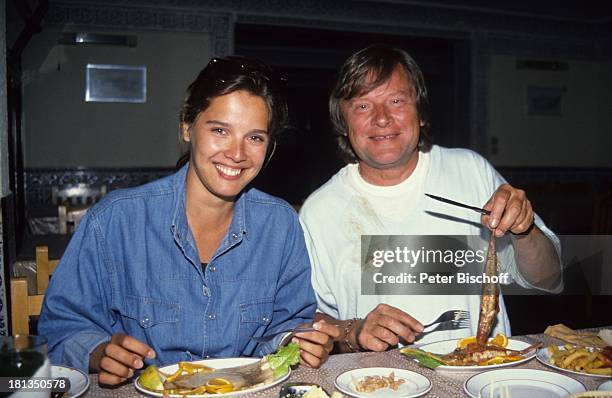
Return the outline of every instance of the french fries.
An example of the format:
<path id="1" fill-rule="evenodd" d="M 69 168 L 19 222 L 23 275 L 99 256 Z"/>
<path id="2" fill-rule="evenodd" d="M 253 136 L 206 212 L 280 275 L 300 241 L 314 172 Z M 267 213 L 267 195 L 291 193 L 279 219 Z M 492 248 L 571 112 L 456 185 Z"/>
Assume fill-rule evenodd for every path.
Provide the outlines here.
<path id="1" fill-rule="evenodd" d="M 549 362 L 553 365 L 569 370 L 597 375 L 612 376 L 612 370 L 603 354 L 596 348 L 590 348 L 566 344 L 560 348 L 554 345 L 549 345 L 548 350 L 550 357 Z"/>

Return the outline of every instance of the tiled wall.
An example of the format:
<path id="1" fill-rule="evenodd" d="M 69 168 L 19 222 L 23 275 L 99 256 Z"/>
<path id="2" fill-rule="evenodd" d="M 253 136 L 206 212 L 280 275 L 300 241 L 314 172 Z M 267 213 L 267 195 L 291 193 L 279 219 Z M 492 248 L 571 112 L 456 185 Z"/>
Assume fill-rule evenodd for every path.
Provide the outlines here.
<path id="1" fill-rule="evenodd" d="M 81 183 L 94 186 L 99 186 L 106 185 L 108 191 L 123 188 L 141 185 L 170 174 L 175 170 L 168 168 L 114 169 L 91 169 L 26 169 L 26 208 L 33 208 L 44 207 L 52 205 L 51 196 L 52 187 L 72 186 Z"/>
<path id="2" fill-rule="evenodd" d="M 513 185 L 525 190 L 536 211 L 555 232 L 562 234 L 612 234 L 612 193 L 612 169 L 542 168 L 512 168 L 499 168 L 500 173 Z M 174 170 L 167 168 L 144 168 L 140 169 L 26 169 L 26 199 L 28 208 L 51 206 L 51 187 L 84 183 L 96 186 L 106 185 L 109 190 L 140 185 L 170 174 Z"/>

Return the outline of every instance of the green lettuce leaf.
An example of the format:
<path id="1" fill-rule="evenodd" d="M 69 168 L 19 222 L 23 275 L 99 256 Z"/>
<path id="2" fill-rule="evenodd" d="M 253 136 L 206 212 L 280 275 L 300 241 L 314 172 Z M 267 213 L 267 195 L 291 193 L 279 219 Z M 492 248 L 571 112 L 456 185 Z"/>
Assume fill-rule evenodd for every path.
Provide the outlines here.
<path id="1" fill-rule="evenodd" d="M 280 347 L 277 352 L 266 357 L 275 378 L 281 377 L 289 371 L 289 367 L 293 365 L 298 364 L 300 360 L 299 347 L 298 343 L 289 343 L 288 345 Z"/>
<path id="2" fill-rule="evenodd" d="M 404 355 L 417 360 L 421 365 L 426 367 L 430 369 L 434 369 L 439 366 L 444 365 L 444 362 L 433 355 L 424 351 L 419 349 L 413 348 L 404 347 L 399 351 Z"/>

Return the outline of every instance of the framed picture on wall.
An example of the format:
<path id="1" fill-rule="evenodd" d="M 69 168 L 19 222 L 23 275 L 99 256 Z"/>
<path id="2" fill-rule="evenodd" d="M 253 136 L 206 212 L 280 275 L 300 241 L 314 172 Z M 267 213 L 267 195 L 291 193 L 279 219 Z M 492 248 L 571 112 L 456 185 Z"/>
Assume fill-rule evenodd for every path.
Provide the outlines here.
<path id="1" fill-rule="evenodd" d="M 527 114 L 531 116 L 562 116 L 562 103 L 563 97 L 567 89 L 563 87 L 548 87 L 528 86 L 526 94 L 527 96 Z"/>
<path id="2" fill-rule="evenodd" d="M 113 65 L 106 64 L 86 64 L 86 79 L 85 102 L 104 102 L 145 103 L 147 98 L 147 70 L 146 66 Z"/>

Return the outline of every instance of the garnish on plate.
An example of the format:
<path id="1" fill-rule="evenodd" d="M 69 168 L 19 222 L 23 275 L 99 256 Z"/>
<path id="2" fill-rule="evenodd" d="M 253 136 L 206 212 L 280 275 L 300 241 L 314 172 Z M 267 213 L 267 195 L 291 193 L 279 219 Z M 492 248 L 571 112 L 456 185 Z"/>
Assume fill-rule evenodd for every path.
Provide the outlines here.
<path id="1" fill-rule="evenodd" d="M 204 394 L 219 394 L 243 390 L 260 385 L 265 385 L 287 374 L 291 365 L 299 364 L 299 344 L 291 343 L 286 346 L 280 347 L 276 353 L 268 355 L 256 362 L 248 365 L 223 369 L 215 369 L 202 365 L 186 362 L 179 362 L 176 372 L 169 374 L 164 373 L 152 365 L 146 368 L 140 376 L 138 382 L 144 388 L 154 392 L 161 392 L 165 394 L 191 395 Z"/>

